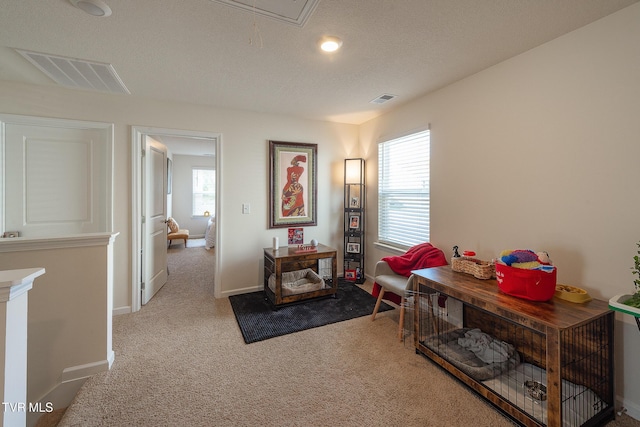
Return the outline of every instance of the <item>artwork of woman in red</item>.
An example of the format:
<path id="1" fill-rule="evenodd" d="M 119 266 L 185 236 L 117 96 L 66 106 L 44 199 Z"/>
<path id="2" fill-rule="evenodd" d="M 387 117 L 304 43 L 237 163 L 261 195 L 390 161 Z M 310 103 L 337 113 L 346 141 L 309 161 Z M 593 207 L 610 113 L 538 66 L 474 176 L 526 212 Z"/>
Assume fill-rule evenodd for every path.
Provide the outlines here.
<path id="1" fill-rule="evenodd" d="M 283 189 L 282 196 L 282 203 L 281 208 L 283 217 L 292 217 L 305 216 L 304 195 L 304 189 L 299 180 L 304 171 L 303 167 L 298 164 L 301 162 L 306 163 L 307 160 L 305 155 L 296 155 L 291 161 L 291 166 L 287 168 L 287 181 Z"/>

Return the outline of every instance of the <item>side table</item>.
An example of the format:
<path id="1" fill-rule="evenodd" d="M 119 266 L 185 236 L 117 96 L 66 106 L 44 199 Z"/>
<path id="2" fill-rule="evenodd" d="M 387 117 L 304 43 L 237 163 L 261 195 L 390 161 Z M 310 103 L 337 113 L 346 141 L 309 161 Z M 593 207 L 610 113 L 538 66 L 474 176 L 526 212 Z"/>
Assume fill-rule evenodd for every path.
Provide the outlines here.
<path id="1" fill-rule="evenodd" d="M 271 248 L 264 248 L 264 290 L 267 297 L 276 307 L 282 305 L 312 298 L 337 294 L 337 250 L 319 243 L 315 252 L 299 252 L 297 247 L 282 246 L 275 250 Z M 310 268 L 321 276 L 329 287 L 315 291 L 285 296 L 282 295 L 282 273 Z M 275 279 L 275 284 L 273 292 L 268 285 L 269 277 L 273 274 Z M 321 264 L 325 259 L 332 264 L 330 268 L 323 268 Z"/>

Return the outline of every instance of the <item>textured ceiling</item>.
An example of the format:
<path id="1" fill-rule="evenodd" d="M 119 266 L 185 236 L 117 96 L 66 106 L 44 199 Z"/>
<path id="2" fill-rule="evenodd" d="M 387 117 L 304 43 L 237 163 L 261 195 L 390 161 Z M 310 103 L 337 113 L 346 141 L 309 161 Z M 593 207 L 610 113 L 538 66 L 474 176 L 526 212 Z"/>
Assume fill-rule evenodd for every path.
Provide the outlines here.
<path id="1" fill-rule="evenodd" d="M 254 14 L 260 14 L 275 19 L 295 25 L 303 26 L 308 18 L 315 8 L 319 0 L 210 0 L 248 11 Z"/>
<path id="2" fill-rule="evenodd" d="M 16 52 L 15 48 L 112 64 L 132 95 L 161 100 L 167 100 L 357 124 L 375 117 L 385 111 L 519 54 L 634 3 L 639 0 L 320 0 L 304 26 L 298 26 L 208 0 L 106 0 L 113 12 L 109 18 L 90 17 L 66 0 L 4 0 L 0 6 L 0 80 L 49 85 L 56 84 Z M 334 55 L 319 53 L 316 42 L 323 35 L 337 35 L 344 40 L 343 48 Z M 381 94 L 398 95 L 392 101 L 379 105 L 369 103 Z"/>

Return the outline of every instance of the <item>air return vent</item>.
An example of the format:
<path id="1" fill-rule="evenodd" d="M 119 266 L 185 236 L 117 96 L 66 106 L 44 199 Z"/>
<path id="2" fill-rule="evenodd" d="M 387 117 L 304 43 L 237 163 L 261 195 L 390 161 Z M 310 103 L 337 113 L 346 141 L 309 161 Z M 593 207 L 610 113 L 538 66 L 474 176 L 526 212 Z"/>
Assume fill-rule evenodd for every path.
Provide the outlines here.
<path id="1" fill-rule="evenodd" d="M 101 63 L 33 52 L 16 49 L 20 54 L 57 83 L 65 87 L 85 89 L 103 91 L 112 93 L 131 94 L 120 78 L 111 64 Z"/>
<path id="2" fill-rule="evenodd" d="M 371 103 L 378 104 L 382 104 L 387 102 L 396 97 L 396 95 L 387 94 L 383 94 L 369 102 Z"/>

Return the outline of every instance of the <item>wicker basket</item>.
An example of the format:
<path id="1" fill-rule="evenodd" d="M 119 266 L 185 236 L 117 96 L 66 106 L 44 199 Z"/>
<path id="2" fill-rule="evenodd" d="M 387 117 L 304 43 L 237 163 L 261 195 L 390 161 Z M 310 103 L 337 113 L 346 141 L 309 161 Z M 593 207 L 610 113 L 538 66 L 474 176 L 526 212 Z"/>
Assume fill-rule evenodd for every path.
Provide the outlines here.
<path id="1" fill-rule="evenodd" d="M 487 280 L 488 279 L 495 278 L 495 266 L 493 262 L 489 261 L 484 261 L 469 257 L 456 257 L 451 259 L 451 266 L 453 271 L 470 274 L 479 279 Z"/>

